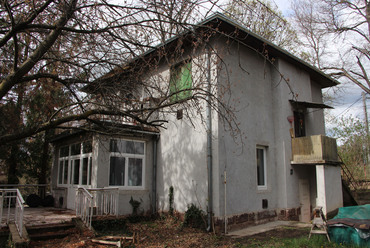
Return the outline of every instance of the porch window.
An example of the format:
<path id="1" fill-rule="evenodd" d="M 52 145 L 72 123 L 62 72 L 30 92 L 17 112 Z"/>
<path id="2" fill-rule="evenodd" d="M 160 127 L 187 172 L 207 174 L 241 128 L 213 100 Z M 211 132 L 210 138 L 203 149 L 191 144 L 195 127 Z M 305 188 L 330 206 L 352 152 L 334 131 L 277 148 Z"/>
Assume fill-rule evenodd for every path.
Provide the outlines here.
<path id="1" fill-rule="evenodd" d="M 116 140 L 112 139 L 110 142 L 110 162 L 109 185 L 112 186 L 120 186 L 132 188 L 143 187 L 144 170 L 145 150 L 145 143 L 140 141 L 120 140 Z"/>
<path id="2" fill-rule="evenodd" d="M 58 185 L 91 185 L 92 156 L 92 141 L 85 141 L 87 142 L 77 143 L 61 147 L 59 151 L 59 157 L 58 180 Z"/>
<path id="3" fill-rule="evenodd" d="M 169 88 L 171 97 L 170 100 L 172 102 L 184 100 L 191 97 L 192 93 L 191 91 L 192 85 L 192 65 L 191 60 L 187 60 L 187 61 L 182 62 L 170 68 L 170 86 Z"/>
<path id="4" fill-rule="evenodd" d="M 267 189 L 266 176 L 266 147 L 258 146 L 257 145 L 256 152 L 257 170 L 257 185 L 259 190 Z"/>

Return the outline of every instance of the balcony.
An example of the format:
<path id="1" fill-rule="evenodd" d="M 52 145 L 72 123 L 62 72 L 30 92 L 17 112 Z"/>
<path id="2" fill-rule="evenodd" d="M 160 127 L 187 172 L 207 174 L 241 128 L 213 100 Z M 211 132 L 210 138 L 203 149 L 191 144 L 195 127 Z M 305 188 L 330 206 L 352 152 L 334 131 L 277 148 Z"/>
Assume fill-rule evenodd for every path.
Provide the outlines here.
<path id="1" fill-rule="evenodd" d="M 301 137 L 292 139 L 292 159 L 291 164 L 311 164 L 315 165 L 320 164 L 338 164 L 340 163 L 337 151 L 336 139 L 321 135 L 314 135 L 316 136 Z"/>

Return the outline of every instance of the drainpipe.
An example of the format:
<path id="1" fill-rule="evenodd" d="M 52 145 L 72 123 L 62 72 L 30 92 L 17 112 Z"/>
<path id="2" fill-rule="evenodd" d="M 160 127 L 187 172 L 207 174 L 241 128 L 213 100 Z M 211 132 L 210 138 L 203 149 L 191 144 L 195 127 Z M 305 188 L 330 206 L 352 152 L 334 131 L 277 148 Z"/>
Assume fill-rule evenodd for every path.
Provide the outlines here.
<path id="1" fill-rule="evenodd" d="M 212 215 L 213 203 L 213 199 L 212 192 L 213 194 L 212 185 L 213 182 L 212 177 L 212 127 L 211 104 L 211 60 L 210 55 L 211 57 L 211 52 L 209 48 L 208 50 L 207 61 L 207 94 L 206 99 L 207 103 L 206 112 L 206 117 L 207 139 L 207 157 L 208 179 L 208 224 L 207 231 L 211 231 L 212 229 Z"/>
<path id="2" fill-rule="evenodd" d="M 156 214 L 157 212 L 156 204 L 157 198 L 156 200 L 157 184 L 157 146 L 159 138 L 160 137 L 159 134 L 153 137 L 153 162 L 152 187 L 152 214 Z"/>

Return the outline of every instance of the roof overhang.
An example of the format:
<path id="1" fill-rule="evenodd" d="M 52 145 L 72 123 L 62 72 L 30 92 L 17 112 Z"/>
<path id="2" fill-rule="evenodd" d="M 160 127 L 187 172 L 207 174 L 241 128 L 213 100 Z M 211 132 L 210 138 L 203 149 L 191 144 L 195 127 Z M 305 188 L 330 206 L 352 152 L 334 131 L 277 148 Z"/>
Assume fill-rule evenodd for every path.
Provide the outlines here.
<path id="1" fill-rule="evenodd" d="M 99 125 L 95 125 L 92 127 L 88 127 L 82 126 L 67 130 L 51 138 L 50 143 L 55 143 L 75 137 L 82 136 L 89 134 L 98 134 L 114 136 L 120 136 L 136 138 L 139 137 L 156 137 L 160 135 L 159 129 L 152 127 L 147 127 L 134 125 L 115 123 L 105 121 L 101 121 Z"/>
<path id="2" fill-rule="evenodd" d="M 267 52 L 269 57 L 274 58 L 279 58 L 291 63 L 308 72 L 311 79 L 319 84 L 323 88 L 335 86 L 339 84 L 339 82 L 312 65 L 295 56 L 286 50 L 278 46 L 266 39 L 254 33 L 242 25 L 220 13 L 215 13 L 215 14 L 206 19 L 183 32 L 182 32 L 175 36 L 134 58 L 125 65 L 121 67 L 118 67 L 95 81 L 98 82 L 113 80 L 121 76 L 133 74 L 138 68 L 141 69 L 151 63 L 161 61 L 164 49 L 170 51 L 169 54 L 172 54 L 171 49 L 178 47 L 178 43 L 181 38 L 181 46 L 185 47 L 192 44 L 193 41 L 199 39 L 198 33 L 201 32 L 213 31 L 215 35 L 221 35 L 235 40 L 263 54 Z M 91 90 L 87 86 L 84 90 Z"/>
<path id="3" fill-rule="evenodd" d="M 332 109 L 334 108 L 330 106 L 322 103 L 318 103 L 310 102 L 301 101 L 289 100 L 293 107 L 298 108 L 317 108 L 322 109 L 327 108 Z"/>

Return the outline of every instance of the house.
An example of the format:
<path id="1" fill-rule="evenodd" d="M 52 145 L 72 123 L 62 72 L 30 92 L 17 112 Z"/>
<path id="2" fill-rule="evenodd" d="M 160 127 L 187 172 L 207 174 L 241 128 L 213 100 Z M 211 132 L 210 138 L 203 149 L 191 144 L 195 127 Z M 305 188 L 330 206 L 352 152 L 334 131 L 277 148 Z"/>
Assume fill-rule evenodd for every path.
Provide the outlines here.
<path id="1" fill-rule="evenodd" d="M 229 229 L 242 226 L 266 222 L 279 219 L 309 221 L 312 209 L 322 205 L 325 214 L 342 206 L 341 176 L 335 140 L 325 136 L 325 129 L 323 109 L 330 107 L 322 103 L 322 89 L 334 86 L 338 83 L 322 72 L 222 15 L 216 14 L 190 30 L 141 56 L 149 61 L 159 61 L 155 66 L 145 68 L 144 80 L 149 81 L 159 77 L 161 86 L 167 87 L 168 100 L 181 102 L 196 94 L 194 85 L 197 79 L 203 90 L 207 88 L 221 101 L 212 105 L 208 94 L 202 95 L 203 102 L 196 106 L 188 105 L 169 105 L 175 114 L 167 114 L 165 128 L 150 128 L 127 122 L 113 126 L 120 132 L 95 132 L 81 131 L 58 136 L 53 141 L 55 148 L 54 165 L 52 169 L 52 189 L 57 205 L 72 209 L 76 207 L 76 191 L 80 186 L 94 192 L 105 191 L 117 196 L 118 201 L 113 204 L 120 215 L 132 213 L 131 198 L 139 202 L 141 211 L 169 211 L 169 190 L 172 185 L 174 191 L 173 208 L 183 214 L 191 203 L 209 213 L 209 223 L 213 220 L 218 227 L 226 223 Z M 161 59 L 166 50 L 170 56 L 181 50 L 181 56 Z M 194 43 L 202 34 L 208 38 L 206 42 L 200 41 L 198 46 L 194 48 Z M 214 108 L 226 103 L 232 107 L 226 109 Z M 160 97 L 158 92 L 151 95 Z"/>

